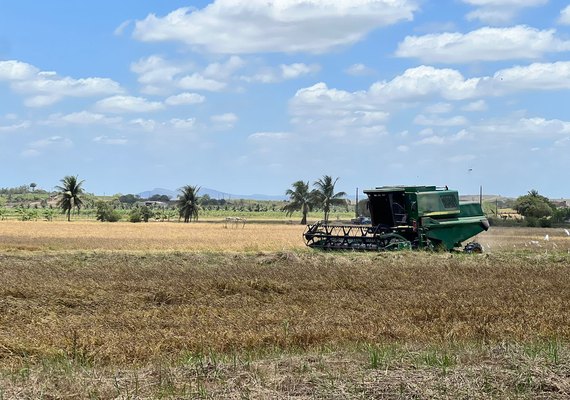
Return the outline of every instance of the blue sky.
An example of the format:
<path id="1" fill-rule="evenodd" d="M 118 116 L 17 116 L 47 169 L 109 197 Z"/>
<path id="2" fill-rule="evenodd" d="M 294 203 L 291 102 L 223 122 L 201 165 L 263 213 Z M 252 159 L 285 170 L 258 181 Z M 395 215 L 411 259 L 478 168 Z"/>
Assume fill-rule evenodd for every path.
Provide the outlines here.
<path id="1" fill-rule="evenodd" d="M 570 2 L 543 0 L 280 0 L 139 1 L 0 1 L 0 186 L 9 187 L 36 182 L 41 188 L 52 189 L 64 175 L 79 175 L 88 191 L 99 194 L 135 193 L 156 187 L 176 189 L 189 183 L 231 193 L 282 194 L 297 179 L 313 181 L 325 174 L 340 178 L 336 188 L 351 193 L 358 188 L 398 184 L 442 184 L 472 194 L 482 185 L 486 193 L 516 196 L 533 189 L 553 198 L 570 197 L 569 173 L 570 167 Z"/>

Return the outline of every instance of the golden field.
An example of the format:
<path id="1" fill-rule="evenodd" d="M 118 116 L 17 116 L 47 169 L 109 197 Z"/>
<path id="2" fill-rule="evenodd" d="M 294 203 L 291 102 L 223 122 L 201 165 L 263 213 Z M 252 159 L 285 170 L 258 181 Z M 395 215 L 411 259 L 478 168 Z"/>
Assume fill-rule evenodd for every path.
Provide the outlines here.
<path id="1" fill-rule="evenodd" d="M 105 223 L 90 221 L 26 221 L 2 221 L 0 225 L 0 250 L 53 250 L 58 251 L 67 250 L 158 251 L 206 251 L 221 252 L 280 251 L 301 251 L 306 249 L 302 237 L 305 226 L 293 224 L 247 223 L 244 227 L 226 226 L 222 221 L 218 222 L 181 223 L 173 222 L 127 223 L 129 222 Z M 487 253 L 510 251 L 519 251 L 544 252 L 549 250 L 558 252 L 570 250 L 570 238 L 562 228 L 494 228 L 480 235 L 474 239 L 481 243 Z"/>
<path id="2" fill-rule="evenodd" d="M 189 224 L 167 223 L 133 224 L 12 222 L 0 223 L 0 398 L 414 398 L 565 398 L 570 395 L 570 279 L 570 239 L 562 229 L 493 229 L 478 238 L 487 251 L 481 255 L 403 251 L 391 253 L 323 253 L 304 248 L 301 236 L 303 226 L 259 224 L 227 229 L 221 224 Z"/>
<path id="3" fill-rule="evenodd" d="M 226 226 L 223 222 L 213 223 L 185 223 L 169 222 L 131 223 L 126 222 L 108 223 L 89 221 L 66 221 L 40 222 L 2 221 L 0 225 L 0 250 L 100 250 L 155 251 L 276 251 L 288 249 L 301 249 L 305 247 L 301 237 L 305 226 L 285 224 L 280 225 L 247 223 L 244 227 Z"/>

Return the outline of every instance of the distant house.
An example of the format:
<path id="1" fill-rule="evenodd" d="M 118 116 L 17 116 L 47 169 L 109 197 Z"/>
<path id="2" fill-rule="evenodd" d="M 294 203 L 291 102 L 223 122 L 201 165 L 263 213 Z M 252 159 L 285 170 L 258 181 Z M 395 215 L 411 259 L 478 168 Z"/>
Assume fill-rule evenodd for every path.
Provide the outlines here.
<path id="1" fill-rule="evenodd" d="M 143 205 L 148 207 L 157 208 L 165 208 L 169 205 L 167 203 L 160 201 L 155 201 L 145 200 L 147 201 L 143 201 L 136 203 L 139 205 Z"/>
<path id="2" fill-rule="evenodd" d="M 568 208 L 569 206 L 568 201 L 564 200 L 559 200 L 561 201 L 551 201 L 552 204 L 557 208 Z"/>

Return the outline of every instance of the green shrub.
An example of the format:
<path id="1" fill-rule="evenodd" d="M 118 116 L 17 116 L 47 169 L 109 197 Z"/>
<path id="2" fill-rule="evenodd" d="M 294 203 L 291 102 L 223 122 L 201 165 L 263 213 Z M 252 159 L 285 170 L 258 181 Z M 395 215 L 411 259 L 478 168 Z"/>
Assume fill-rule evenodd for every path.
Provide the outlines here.
<path id="1" fill-rule="evenodd" d="M 96 204 L 96 219 L 103 222 L 116 222 L 120 220 L 121 216 L 119 212 L 114 209 L 111 203 L 103 201 L 98 201 Z"/>

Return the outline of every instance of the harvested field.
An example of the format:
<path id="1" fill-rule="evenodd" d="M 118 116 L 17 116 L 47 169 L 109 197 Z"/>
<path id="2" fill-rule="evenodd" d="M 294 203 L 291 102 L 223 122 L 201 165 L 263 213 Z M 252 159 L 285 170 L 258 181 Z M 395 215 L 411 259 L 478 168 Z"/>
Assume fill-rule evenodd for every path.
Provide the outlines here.
<path id="1" fill-rule="evenodd" d="M 302 237 L 305 227 L 297 224 L 261 224 L 249 223 L 242 227 L 225 227 L 224 223 L 193 223 L 187 224 L 171 222 L 162 223 L 158 222 L 133 224 L 134 223 L 104 223 L 89 221 L 65 221 L 39 222 L 3 221 L 0 225 L 0 251 L 28 250 L 32 251 L 45 250 L 109 250 L 132 251 L 184 251 L 196 252 L 211 251 L 215 252 L 298 251 L 306 250 Z M 561 228 L 494 228 L 474 238 L 481 243 L 487 253 L 520 251 L 541 252 L 549 251 L 564 252 L 570 251 L 570 236 Z M 548 241 L 544 240 L 548 234 Z"/>
<path id="2" fill-rule="evenodd" d="M 570 395 L 570 279 L 570 240 L 562 229 L 540 230 L 495 229 L 478 239 L 489 251 L 482 255 L 416 252 L 374 253 L 324 253 L 305 250 L 301 241 L 302 226 L 249 225 L 244 229 L 227 229 L 215 224 L 126 224 L 9 222 L 0 224 L 0 398 L 76 397 L 83 398 L 510 398 L 565 398 Z"/>
<path id="3" fill-rule="evenodd" d="M 163 251 L 278 251 L 286 249 L 303 249 L 304 245 L 301 236 L 305 227 L 300 225 L 246 224 L 243 228 L 230 226 L 226 228 L 223 223 L 148 223 L 105 223 L 89 221 L 74 221 L 69 223 L 61 221 L 45 222 L 33 222 L 3 221 L 0 227 L 0 250 L 92 250 Z"/>

